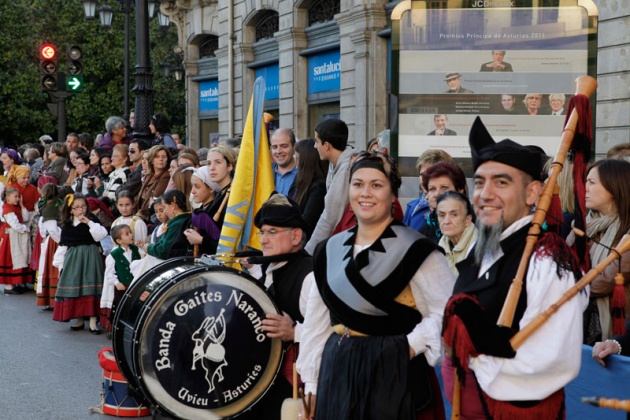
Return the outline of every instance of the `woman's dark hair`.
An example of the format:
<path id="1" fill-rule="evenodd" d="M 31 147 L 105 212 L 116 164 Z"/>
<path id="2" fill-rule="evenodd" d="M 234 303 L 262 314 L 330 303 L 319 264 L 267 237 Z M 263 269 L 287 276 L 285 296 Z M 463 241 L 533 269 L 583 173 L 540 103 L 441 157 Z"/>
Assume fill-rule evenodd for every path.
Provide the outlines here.
<path id="1" fill-rule="evenodd" d="M 53 200 L 57 200 L 59 197 L 59 191 L 57 185 L 53 183 L 46 183 L 41 189 L 41 196 L 47 201 Z"/>
<path id="2" fill-rule="evenodd" d="M 61 210 L 61 220 L 62 224 L 68 224 L 72 223 L 72 215 L 71 210 L 72 206 L 76 205 L 78 200 L 82 200 L 86 207 L 86 212 L 85 214 L 87 217 L 90 212 L 89 204 L 86 198 L 83 194 L 79 193 L 75 193 L 73 194 L 69 194 L 65 196 Z"/>
<path id="3" fill-rule="evenodd" d="M 164 204 L 168 204 L 175 203 L 179 209 L 185 212 L 188 211 L 188 201 L 186 195 L 182 192 L 176 189 L 172 189 L 167 191 L 162 195 L 161 200 Z"/>
<path id="4" fill-rule="evenodd" d="M 603 187 L 612 195 L 615 206 L 617 210 L 620 224 L 614 243 L 618 242 L 624 234 L 628 233 L 630 229 L 630 191 L 627 184 L 630 180 L 630 163 L 624 160 L 614 159 L 604 159 L 594 163 L 588 168 L 587 175 L 593 168 L 597 168 L 600 181 Z"/>
<path id="5" fill-rule="evenodd" d="M 402 180 L 395 161 L 389 156 L 380 152 L 375 152 L 361 151 L 353 154 L 351 158 L 351 164 L 349 182 L 352 182 L 352 175 L 358 170 L 362 168 L 371 168 L 379 170 L 384 173 L 389 181 L 391 189 L 394 195 L 397 195 L 398 190 L 401 186 Z"/>
<path id="6" fill-rule="evenodd" d="M 151 122 L 154 126 L 157 132 L 161 134 L 168 133 L 170 133 L 171 128 L 168 119 L 165 115 L 161 114 L 156 114 L 151 117 Z"/>
<path id="7" fill-rule="evenodd" d="M 89 150 L 93 148 L 94 144 L 94 139 L 90 133 L 80 133 L 78 136 L 79 144 L 84 146 L 85 148 Z"/>
<path id="8" fill-rule="evenodd" d="M 428 184 L 431 179 L 442 177 L 448 177 L 454 185 L 455 190 L 467 193 L 466 177 L 462 169 L 454 163 L 446 162 L 440 162 L 431 166 L 424 171 L 422 178 L 423 187 L 425 191 L 428 191 Z"/>
<path id="9" fill-rule="evenodd" d="M 101 154 L 103 155 L 99 155 L 99 172 L 101 180 L 102 180 L 108 177 L 110 175 L 108 174 L 103 173 L 102 168 L 102 160 L 105 158 L 109 159 L 111 163 L 111 154 Z"/>
<path id="10" fill-rule="evenodd" d="M 476 216 L 473 209 L 472 205 L 470 201 L 466 195 L 457 191 L 446 191 L 446 192 L 438 196 L 436 200 L 436 207 L 442 201 L 449 199 L 454 199 L 459 201 L 463 203 L 466 211 L 466 215 L 472 215 L 473 224 L 476 220 Z"/>
<path id="11" fill-rule="evenodd" d="M 298 161 L 298 169 L 295 181 L 295 196 L 294 200 L 300 205 L 302 205 L 309 188 L 315 179 L 325 179 L 323 168 L 317 151 L 314 147 L 315 139 L 307 138 L 296 143 L 295 150 L 299 156 Z"/>
<path id="12" fill-rule="evenodd" d="M 100 161 L 100 157 L 101 157 L 104 155 L 111 155 L 111 151 L 103 147 L 96 147 L 91 150 L 92 151 L 96 152 L 96 153 Z"/>

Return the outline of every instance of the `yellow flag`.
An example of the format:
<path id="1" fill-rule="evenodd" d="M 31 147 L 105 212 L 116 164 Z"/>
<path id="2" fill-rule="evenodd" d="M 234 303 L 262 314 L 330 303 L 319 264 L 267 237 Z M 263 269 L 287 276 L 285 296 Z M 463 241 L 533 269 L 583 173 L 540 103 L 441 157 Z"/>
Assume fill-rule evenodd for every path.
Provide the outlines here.
<path id="1" fill-rule="evenodd" d="M 261 249 L 260 242 L 256 234 L 258 229 L 253 225 L 254 216 L 274 190 L 274 182 L 266 126 L 263 120 L 263 109 L 265 89 L 265 78 L 259 77 L 255 82 L 235 171 L 235 177 L 232 183 L 225 217 L 221 232 L 217 253 L 231 254 L 242 250 L 246 247 L 256 249 Z"/>

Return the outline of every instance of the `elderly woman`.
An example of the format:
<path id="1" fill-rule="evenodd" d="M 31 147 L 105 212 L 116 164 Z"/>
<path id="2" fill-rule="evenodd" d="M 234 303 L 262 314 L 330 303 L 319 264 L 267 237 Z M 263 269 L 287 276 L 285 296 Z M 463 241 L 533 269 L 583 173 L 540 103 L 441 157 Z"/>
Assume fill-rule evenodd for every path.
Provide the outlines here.
<path id="1" fill-rule="evenodd" d="M 461 168 L 453 163 L 445 162 L 441 162 L 431 166 L 423 172 L 422 179 L 422 184 L 424 189 L 427 193 L 427 200 L 429 204 L 430 212 L 427 217 L 426 223 L 418 231 L 437 243 L 442 236 L 440 230 L 436 212 L 437 198 L 440 195 L 448 191 L 457 191 L 461 193 L 466 193 L 466 178 Z"/>
<path id="2" fill-rule="evenodd" d="M 106 121 L 105 125 L 106 129 L 106 133 L 97 145 L 100 147 L 109 150 L 113 149 L 115 145 L 122 144 L 128 144 L 126 122 L 123 118 L 116 116 L 111 116 Z"/>
<path id="3" fill-rule="evenodd" d="M 471 203 L 465 195 L 456 191 L 448 191 L 437 198 L 436 211 L 440 229 L 443 235 L 439 242 L 440 247 L 444 249 L 446 258 L 450 269 L 457 277 L 459 273 L 455 265 L 467 257 L 477 240 L 477 230 L 474 223 L 474 213 Z"/>
<path id="4" fill-rule="evenodd" d="M 590 210 L 586 220 L 587 234 L 590 239 L 589 252 L 592 266 L 596 265 L 608 256 L 610 247 L 615 248 L 624 234 L 630 233 L 630 191 L 627 186 L 630 179 L 630 163 L 624 160 L 608 159 L 595 162 L 587 172 L 586 187 L 586 207 Z M 626 303 L 624 316 L 626 320 L 630 319 L 630 287 L 628 283 L 630 276 L 630 252 L 622 254 L 620 268 L 618 258 L 606 268 L 590 285 L 590 295 L 591 301 L 584 315 L 586 329 L 584 338 L 585 344 L 591 345 L 597 341 L 606 340 L 612 337 L 612 317 L 611 298 L 615 285 L 615 276 L 620 272 L 624 277 Z M 568 244 L 574 243 L 574 236 L 572 232 L 567 239 Z"/>
<path id="5" fill-rule="evenodd" d="M 394 160 L 380 153 L 362 152 L 351 166 L 349 200 L 357 219 L 357 226 L 332 237 L 319 244 L 314 253 L 313 262 L 316 284 L 310 289 L 297 367 L 305 384 L 305 392 L 316 394 L 315 419 L 444 419 L 444 413 L 438 385 L 431 365 L 438 363 L 441 356 L 440 334 L 444 307 L 454 285 L 455 279 L 437 245 L 393 219 L 391 209 L 401 181 Z"/>
<path id="6" fill-rule="evenodd" d="M 113 149 L 111 159 L 111 163 L 114 169 L 109 175 L 108 181 L 104 182 L 104 188 L 102 196 L 103 198 L 107 197 L 110 201 L 116 201 L 116 192 L 121 185 L 125 183 L 131 172 L 128 166 L 128 153 L 129 147 L 125 144 L 117 144 Z"/>
<path id="7" fill-rule="evenodd" d="M 168 164 L 171 158 L 170 151 L 164 146 L 154 146 L 148 151 L 147 158 L 147 172 L 143 181 L 143 185 L 137 198 L 135 205 L 138 215 L 146 221 L 149 221 L 149 209 L 155 198 L 160 197 L 166 190 L 170 177 L 168 171 Z"/>

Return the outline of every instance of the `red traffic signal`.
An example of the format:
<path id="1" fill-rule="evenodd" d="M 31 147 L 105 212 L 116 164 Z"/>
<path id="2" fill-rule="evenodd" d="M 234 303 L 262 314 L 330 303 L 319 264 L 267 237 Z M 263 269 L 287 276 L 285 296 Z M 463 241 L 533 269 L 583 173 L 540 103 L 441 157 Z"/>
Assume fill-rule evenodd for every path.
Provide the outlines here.
<path id="1" fill-rule="evenodd" d="M 40 51 L 40 57 L 45 60 L 52 60 L 56 58 L 57 56 L 57 51 L 54 45 L 50 44 L 43 44 L 40 48 L 39 53 Z"/>

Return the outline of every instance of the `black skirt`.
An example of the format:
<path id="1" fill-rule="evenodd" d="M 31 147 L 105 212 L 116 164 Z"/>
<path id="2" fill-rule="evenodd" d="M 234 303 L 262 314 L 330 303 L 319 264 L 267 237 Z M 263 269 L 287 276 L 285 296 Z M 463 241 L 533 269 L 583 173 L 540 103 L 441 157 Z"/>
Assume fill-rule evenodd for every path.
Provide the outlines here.
<path id="1" fill-rule="evenodd" d="M 428 370 L 429 366 L 423 354 L 410 361 L 408 341 L 404 335 L 367 337 L 343 337 L 333 333 L 325 345 L 320 368 L 315 415 L 316 420 L 333 419 L 362 419 L 395 420 L 416 419 L 419 412 L 432 401 L 433 391 Z"/>

